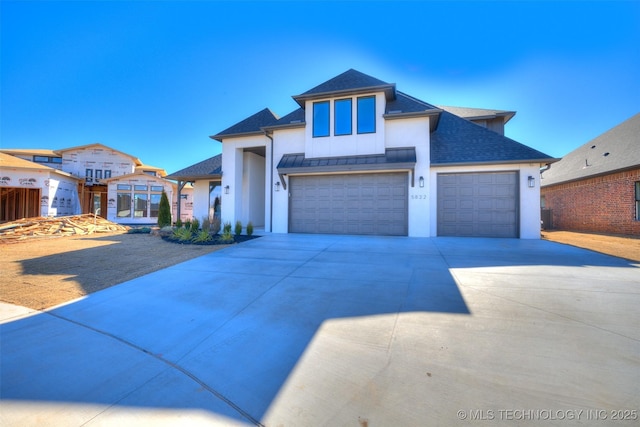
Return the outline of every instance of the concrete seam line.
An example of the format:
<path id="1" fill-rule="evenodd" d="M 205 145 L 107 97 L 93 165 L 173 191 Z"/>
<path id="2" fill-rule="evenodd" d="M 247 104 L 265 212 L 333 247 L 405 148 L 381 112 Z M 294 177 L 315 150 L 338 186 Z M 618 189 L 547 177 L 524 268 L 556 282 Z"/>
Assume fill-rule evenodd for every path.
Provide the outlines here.
<path id="1" fill-rule="evenodd" d="M 113 339 L 150 356 L 170 367 L 180 372 L 191 379 L 198 384 L 204 389 L 208 391 L 220 400 L 224 402 L 245 418 L 258 427 L 264 427 L 264 425 L 225 396 L 209 386 L 192 373 L 170 361 L 151 352 L 150 351 L 124 339 L 107 332 L 79 322 L 59 315 L 51 312 L 44 312 L 61 320 L 66 321 Z"/>

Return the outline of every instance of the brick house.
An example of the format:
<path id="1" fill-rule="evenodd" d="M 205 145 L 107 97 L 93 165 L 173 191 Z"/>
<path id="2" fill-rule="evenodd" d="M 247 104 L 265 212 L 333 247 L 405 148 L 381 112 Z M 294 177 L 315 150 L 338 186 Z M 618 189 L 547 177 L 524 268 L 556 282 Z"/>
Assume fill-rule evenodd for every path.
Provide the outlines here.
<path id="1" fill-rule="evenodd" d="M 541 174 L 541 204 L 543 211 L 548 210 L 551 215 L 551 227 L 564 230 L 619 234 L 640 236 L 640 113 L 639 113 L 566 155 Z"/>

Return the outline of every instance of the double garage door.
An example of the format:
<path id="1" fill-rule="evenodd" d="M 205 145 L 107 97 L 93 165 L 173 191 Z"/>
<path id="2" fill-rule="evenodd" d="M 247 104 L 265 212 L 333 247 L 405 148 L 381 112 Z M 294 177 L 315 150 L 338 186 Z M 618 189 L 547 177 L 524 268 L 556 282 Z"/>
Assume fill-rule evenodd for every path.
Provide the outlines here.
<path id="1" fill-rule="evenodd" d="M 437 199 L 437 236 L 503 237 L 519 237 L 518 207 L 519 203 L 518 190 L 518 172 L 493 172 L 491 173 L 470 173 L 438 174 L 437 183 L 438 194 Z"/>
<path id="2" fill-rule="evenodd" d="M 291 176 L 289 184 L 290 197 L 289 232 L 296 233 L 391 235 L 408 235 L 408 173 L 363 173 L 356 174 Z M 492 172 L 488 173 L 463 173 L 437 174 L 437 236 L 498 237 L 519 237 L 519 213 L 518 172 Z"/>
<path id="3" fill-rule="evenodd" d="M 404 173 L 373 173 L 326 175 L 291 176 L 289 183 L 290 198 L 289 231 L 295 233 L 347 234 L 378 235 L 408 235 L 408 173 Z"/>

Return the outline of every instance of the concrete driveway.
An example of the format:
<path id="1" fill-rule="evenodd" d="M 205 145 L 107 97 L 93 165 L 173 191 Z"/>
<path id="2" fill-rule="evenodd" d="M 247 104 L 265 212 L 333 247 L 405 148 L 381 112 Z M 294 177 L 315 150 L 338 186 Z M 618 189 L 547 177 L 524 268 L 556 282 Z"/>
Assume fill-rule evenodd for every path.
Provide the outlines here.
<path id="1" fill-rule="evenodd" d="M 1 304 L 1 379 L 0 426 L 168 425 L 375 426 L 474 425 L 478 422 L 551 425 L 590 425 L 625 418 L 616 425 L 637 425 L 640 413 L 640 266 L 585 250 L 539 240 L 328 236 L 274 234 L 224 249 L 108 289 L 43 314 Z"/>

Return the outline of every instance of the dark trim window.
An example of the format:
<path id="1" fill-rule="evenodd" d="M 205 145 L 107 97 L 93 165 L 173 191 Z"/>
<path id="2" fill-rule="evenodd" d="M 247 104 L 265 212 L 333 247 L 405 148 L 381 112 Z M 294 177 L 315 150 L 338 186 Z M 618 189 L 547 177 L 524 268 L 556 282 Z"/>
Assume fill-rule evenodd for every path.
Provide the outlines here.
<path id="1" fill-rule="evenodd" d="M 348 135 L 352 134 L 352 99 L 347 99 L 334 100 L 334 135 Z"/>
<path id="2" fill-rule="evenodd" d="M 375 120 L 375 96 L 371 96 L 367 97 L 361 97 L 357 99 L 357 130 L 358 134 L 367 133 L 374 133 L 376 125 Z"/>
<path id="3" fill-rule="evenodd" d="M 640 181 L 636 181 L 638 182 L 635 182 L 635 209 L 636 207 L 635 218 L 636 220 L 640 220 Z"/>
<path id="4" fill-rule="evenodd" d="M 322 101 L 313 103 L 313 137 L 324 137 L 329 136 L 330 127 L 329 106 L 329 101 Z"/>
<path id="5" fill-rule="evenodd" d="M 111 178 L 111 170 L 105 170 L 104 173 L 104 178 L 107 179 Z"/>

